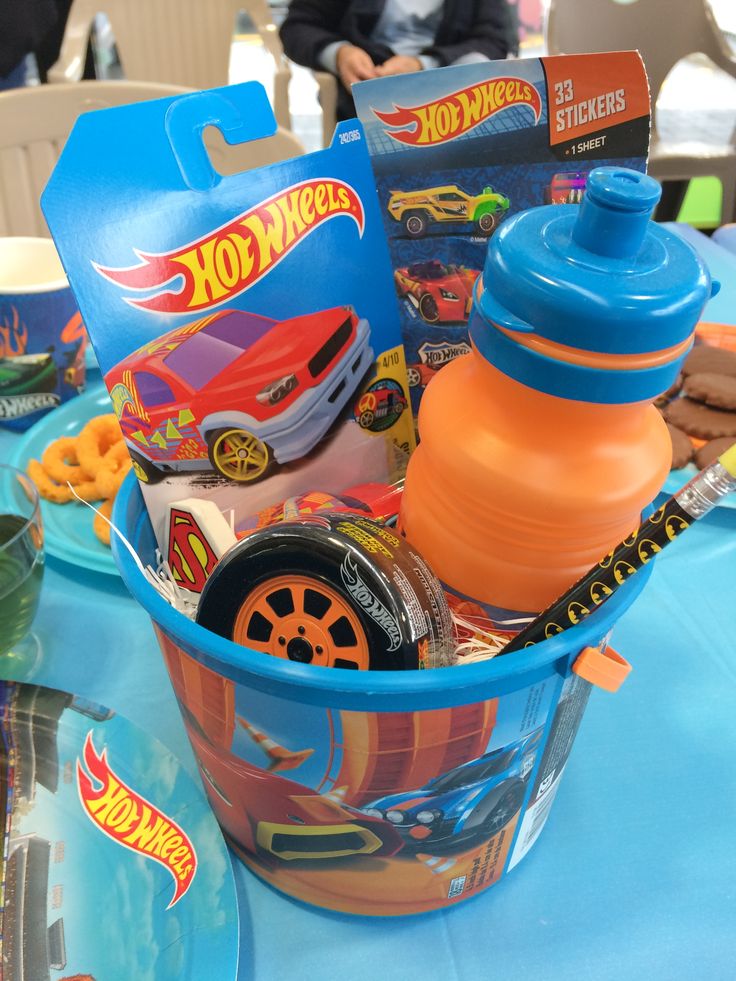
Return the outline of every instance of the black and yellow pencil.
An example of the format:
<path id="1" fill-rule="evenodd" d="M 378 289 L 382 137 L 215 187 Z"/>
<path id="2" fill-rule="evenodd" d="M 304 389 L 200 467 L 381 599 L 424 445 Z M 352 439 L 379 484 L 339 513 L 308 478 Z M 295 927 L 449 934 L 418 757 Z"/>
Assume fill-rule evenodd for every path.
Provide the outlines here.
<path id="1" fill-rule="evenodd" d="M 610 597 L 618 588 L 694 522 L 710 511 L 723 496 L 736 488 L 736 443 L 716 460 L 697 474 L 560 597 L 518 634 L 499 652 L 499 656 L 539 643 L 577 624 Z"/>

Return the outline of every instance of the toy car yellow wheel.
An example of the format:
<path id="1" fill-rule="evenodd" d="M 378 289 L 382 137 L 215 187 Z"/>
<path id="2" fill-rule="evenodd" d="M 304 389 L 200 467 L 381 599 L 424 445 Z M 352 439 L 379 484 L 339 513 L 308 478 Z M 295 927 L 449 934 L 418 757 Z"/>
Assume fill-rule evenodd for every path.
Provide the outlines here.
<path id="1" fill-rule="evenodd" d="M 262 479 L 269 471 L 273 462 L 272 450 L 267 444 L 248 431 L 236 428 L 215 430 L 208 437 L 209 458 L 213 468 L 224 477 L 235 482 L 246 483 Z"/>
<path id="2" fill-rule="evenodd" d="M 426 217 L 422 212 L 417 211 L 407 212 L 403 220 L 405 230 L 408 235 L 413 238 L 419 237 L 425 233 L 427 224 Z"/>
<path id="3" fill-rule="evenodd" d="M 362 428 L 369 429 L 373 424 L 375 420 L 375 415 L 373 411 L 369 409 L 362 411 L 359 417 L 359 424 Z"/>
<path id="4" fill-rule="evenodd" d="M 428 293 L 424 293 L 420 298 L 419 303 L 419 313 L 426 322 L 432 324 L 437 323 L 439 319 L 439 311 L 435 298 Z"/>
<path id="5" fill-rule="evenodd" d="M 128 449 L 132 460 L 132 468 L 135 475 L 140 482 L 147 484 L 154 484 L 160 482 L 166 474 L 150 462 L 150 461 L 134 450 Z"/>
<path id="6" fill-rule="evenodd" d="M 494 229 L 496 224 L 496 215 L 490 212 L 479 215 L 476 224 L 479 232 L 484 235 L 490 235 Z"/>
<path id="7" fill-rule="evenodd" d="M 368 518 L 343 513 L 324 512 L 262 528 L 246 536 L 225 554 L 208 579 L 198 605 L 196 617 L 198 624 L 251 650 L 302 664 L 357 670 L 394 670 L 452 663 L 454 648 L 452 621 L 441 584 L 404 539 Z"/>

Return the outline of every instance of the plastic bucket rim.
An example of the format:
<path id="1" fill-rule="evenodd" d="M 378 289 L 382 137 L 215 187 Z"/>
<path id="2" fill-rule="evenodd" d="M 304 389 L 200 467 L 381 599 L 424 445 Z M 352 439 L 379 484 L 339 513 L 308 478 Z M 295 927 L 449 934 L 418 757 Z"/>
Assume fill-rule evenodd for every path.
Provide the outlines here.
<path id="1" fill-rule="evenodd" d="M 202 627 L 172 607 L 144 578 L 127 549 L 113 535 L 111 544 L 114 560 L 126 588 L 147 614 L 167 635 L 188 648 L 228 667 L 231 673 L 252 675 L 268 682 L 280 682 L 292 687 L 328 692 L 332 695 L 403 695 L 407 696 L 449 693 L 476 687 L 480 689 L 495 681 L 525 675 L 558 661 L 572 659 L 587 646 L 596 643 L 615 623 L 641 592 L 651 572 L 651 565 L 644 568 L 614 596 L 577 626 L 509 657 L 495 657 L 483 662 L 449 668 L 418 670 L 351 672 L 287 661 L 245 648 Z M 131 470 L 115 499 L 112 522 L 130 540 L 130 530 L 120 518 L 128 513 L 134 493 L 139 495 L 139 511 L 148 519 L 137 479 Z M 573 634 L 579 639 L 572 643 Z"/>

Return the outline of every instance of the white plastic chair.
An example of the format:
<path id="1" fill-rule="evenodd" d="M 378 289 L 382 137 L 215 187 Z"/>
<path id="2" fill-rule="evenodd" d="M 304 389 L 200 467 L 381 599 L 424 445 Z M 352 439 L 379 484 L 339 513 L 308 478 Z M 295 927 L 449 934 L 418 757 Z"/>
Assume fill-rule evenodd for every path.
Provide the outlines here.
<path id="1" fill-rule="evenodd" d="M 27 235 L 49 237 L 49 232 L 39 206 L 40 196 L 77 117 L 83 112 L 184 93 L 190 90 L 180 86 L 122 81 L 84 81 L 71 85 L 48 85 L 10 90 L 0 93 L 0 235 Z M 301 155 L 305 151 L 300 141 L 290 131 L 279 128 L 273 137 L 229 147 L 216 129 L 208 128 L 204 135 L 213 165 L 221 174 L 230 174 Z"/>
<path id="2" fill-rule="evenodd" d="M 291 73 L 265 0 L 72 0 L 58 61 L 49 71 L 48 80 L 53 83 L 79 81 L 82 75 L 87 42 L 96 14 L 103 13 L 108 17 L 126 80 L 157 82 L 200 89 L 227 85 L 232 42 L 238 14 L 242 10 L 248 13 L 274 63 L 273 108 L 278 124 L 285 129 L 291 129 L 288 96 L 288 89 Z"/>
<path id="3" fill-rule="evenodd" d="M 322 112 L 323 147 L 328 147 L 331 142 L 337 119 L 337 98 L 338 94 L 337 79 L 327 71 L 313 71 L 313 75 L 318 85 L 319 101 Z"/>
<path id="4" fill-rule="evenodd" d="M 705 55 L 719 68 L 736 78 L 736 59 L 715 20 L 707 0 L 587 0 L 549 0 L 545 31 L 547 50 L 550 55 L 637 49 L 641 52 L 649 79 L 652 109 L 652 131 L 648 171 L 660 180 L 688 180 L 697 176 L 716 176 L 723 186 L 722 217 L 723 222 L 736 220 L 736 147 L 733 142 L 724 146 L 687 138 L 687 133 L 664 139 L 658 129 L 656 104 L 664 81 L 674 66 L 685 58 L 700 53 Z"/>

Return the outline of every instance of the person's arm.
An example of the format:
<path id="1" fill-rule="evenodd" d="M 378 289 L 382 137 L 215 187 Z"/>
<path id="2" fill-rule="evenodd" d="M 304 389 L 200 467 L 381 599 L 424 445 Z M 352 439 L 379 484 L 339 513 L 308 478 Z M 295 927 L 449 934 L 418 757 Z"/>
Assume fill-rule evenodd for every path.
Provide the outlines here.
<path id="1" fill-rule="evenodd" d="M 326 70 L 336 75 L 348 91 L 354 82 L 376 77 L 374 60 L 368 52 L 347 40 L 340 32 L 340 23 L 350 0 L 292 0 L 287 17 L 282 26 L 280 34 L 286 55 L 296 62 L 314 70 Z"/>
<path id="2" fill-rule="evenodd" d="M 421 53 L 437 59 L 440 65 L 449 65 L 470 54 L 479 54 L 493 60 L 506 58 L 512 47 L 512 19 L 506 0 L 475 0 L 475 9 L 472 26 L 462 39 L 445 43 L 439 42 Z M 443 33 L 439 30 L 438 37 Z"/>
<path id="3" fill-rule="evenodd" d="M 334 56 L 341 42 L 346 41 L 339 32 L 339 27 L 347 5 L 346 0 L 291 0 L 286 17 L 280 29 L 280 36 L 285 54 L 296 63 L 317 71 L 326 67 L 320 59 L 321 53 L 329 47 Z"/>
<path id="4" fill-rule="evenodd" d="M 376 68 L 375 73 L 375 77 L 383 77 L 393 75 L 403 74 L 420 71 L 427 67 L 435 67 L 438 65 L 426 64 L 419 56 L 401 55 L 394 55 L 388 59 Z"/>

